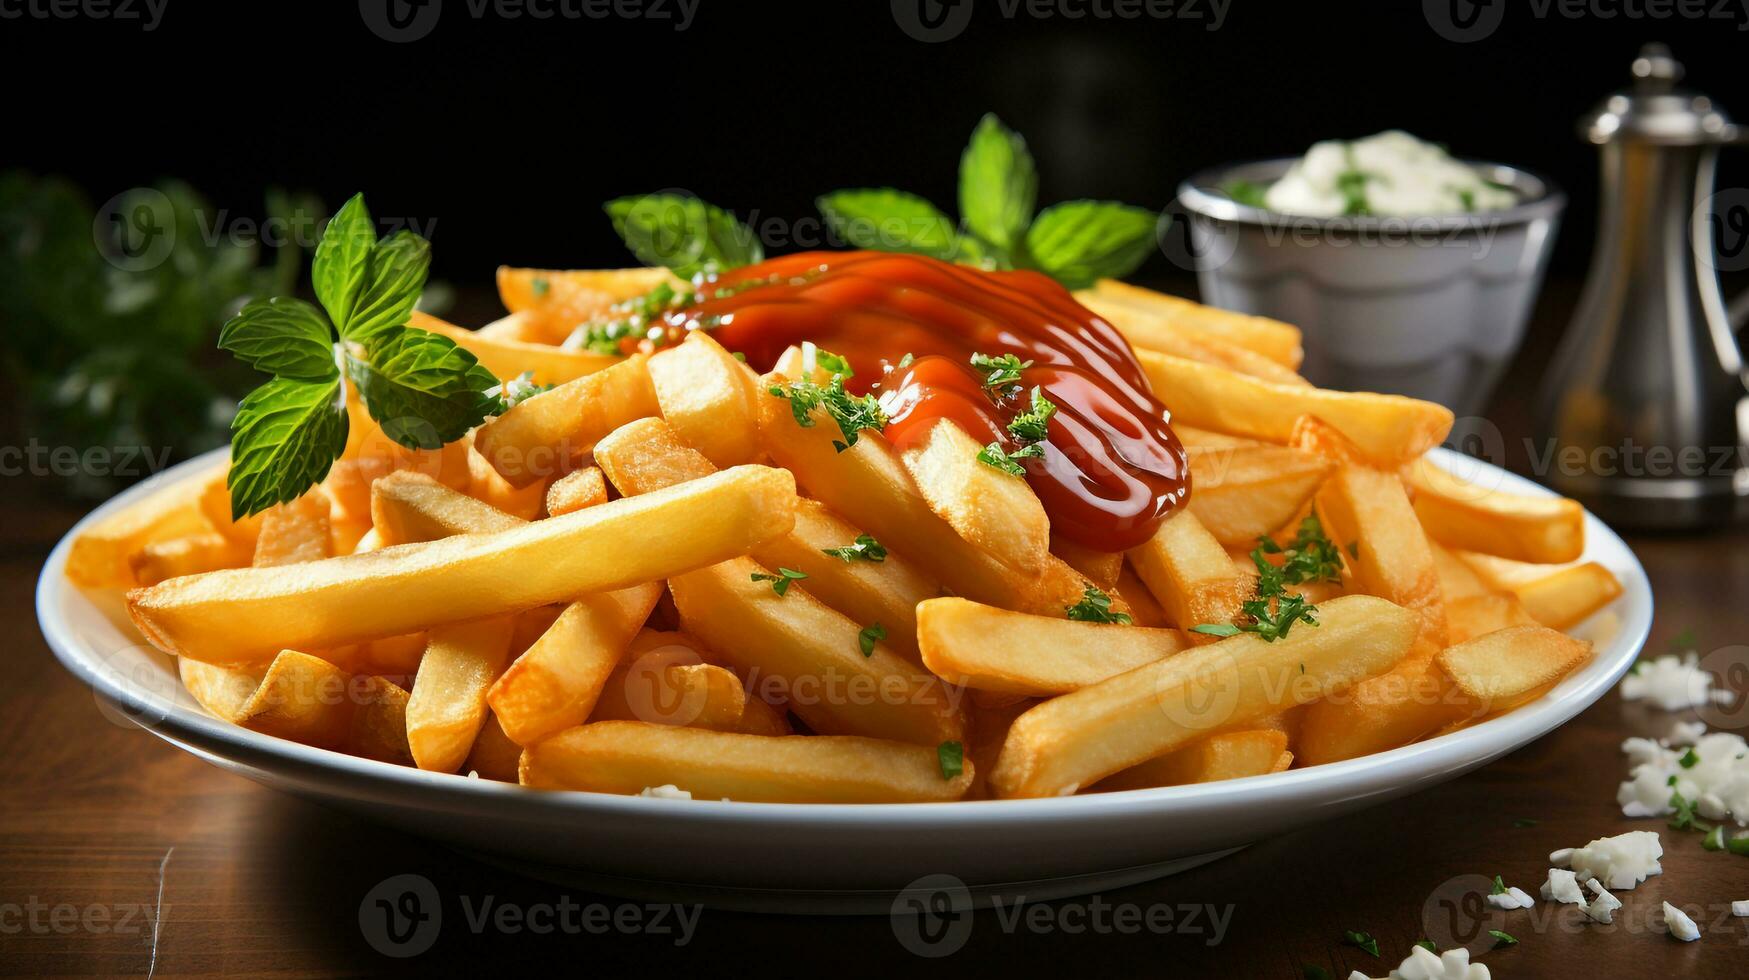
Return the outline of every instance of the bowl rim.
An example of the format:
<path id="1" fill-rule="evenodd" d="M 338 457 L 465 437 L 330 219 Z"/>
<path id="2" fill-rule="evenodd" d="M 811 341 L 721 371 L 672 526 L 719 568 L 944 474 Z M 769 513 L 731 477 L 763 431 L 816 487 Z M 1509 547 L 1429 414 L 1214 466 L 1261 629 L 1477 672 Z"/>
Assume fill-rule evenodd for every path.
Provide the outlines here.
<path id="1" fill-rule="evenodd" d="M 1457 161 L 1518 192 L 1522 198 L 1512 207 L 1475 213 L 1419 215 L 1314 216 L 1286 213 L 1239 203 L 1217 190 L 1222 183 L 1243 172 L 1273 172 L 1277 178 L 1301 157 L 1277 157 L 1213 166 L 1197 171 L 1178 185 L 1176 203 L 1191 214 L 1219 221 L 1256 226 L 1313 227 L 1326 230 L 1385 231 L 1407 228 L 1432 231 L 1462 231 L 1522 224 L 1550 218 L 1563 212 L 1568 199 L 1564 190 L 1551 179 L 1527 168 L 1465 158 Z"/>
<path id="2" fill-rule="evenodd" d="M 1623 578 L 1624 594 L 1608 608 L 1620 612 L 1618 629 L 1590 663 L 1535 701 L 1472 726 L 1387 751 L 1320 766 L 1211 783 L 1044 798 L 923 803 L 813 804 L 668 799 L 568 790 L 540 790 L 459 774 L 430 772 L 313 747 L 240 728 L 124 679 L 118 671 L 101 669 L 57 611 L 66 592 L 84 593 L 63 575 L 70 544 L 85 527 L 162 486 L 214 463 L 222 448 L 174 466 L 108 500 L 74 525 L 50 552 L 38 580 L 35 603 L 40 629 L 63 667 L 105 699 L 128 712 L 128 721 L 202 758 L 275 762 L 297 774 L 346 782 L 378 797 L 449 810 L 527 819 L 539 814 L 598 812 L 628 816 L 656 814 L 725 825 L 773 827 L 773 820 L 809 825 L 925 827 L 970 821 L 992 826 L 1013 821 L 1070 822 L 1202 810 L 1240 804 L 1304 805 L 1310 795 L 1341 797 L 1413 789 L 1484 763 L 1536 740 L 1586 710 L 1616 684 L 1634 662 L 1649 636 L 1654 598 L 1642 565 L 1625 542 L 1594 515 L 1585 512 L 1586 540 L 1600 540 L 1625 557 L 1626 566 L 1610 568 Z M 1502 489 L 1547 496 L 1555 494 L 1528 479 L 1438 446 L 1429 453 L 1442 467 L 1501 480 Z"/>

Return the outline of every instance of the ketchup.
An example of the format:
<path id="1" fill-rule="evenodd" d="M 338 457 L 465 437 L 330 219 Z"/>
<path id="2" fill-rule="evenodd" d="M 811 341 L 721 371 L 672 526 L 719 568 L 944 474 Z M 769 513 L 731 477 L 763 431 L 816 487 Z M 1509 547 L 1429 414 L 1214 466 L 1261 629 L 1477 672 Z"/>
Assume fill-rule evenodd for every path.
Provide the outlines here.
<path id="1" fill-rule="evenodd" d="M 855 372 L 845 385 L 854 394 L 874 393 L 890 419 L 883 434 L 899 450 L 920 443 L 938 420 L 948 418 L 981 443 L 997 442 L 1010 452 L 1026 445 L 1006 430 L 1009 422 L 1029 409 L 1034 386 L 1059 408 L 1050 420 L 1042 457 L 1019 459 L 1056 532 L 1088 548 L 1114 553 L 1139 545 L 1190 495 L 1190 478 L 1185 452 L 1126 341 L 1111 325 L 1077 303 L 1066 289 L 1042 274 L 1028 271 L 986 272 L 916 255 L 857 251 L 800 253 L 733 270 L 700 287 L 702 301 L 667 315 L 671 330 L 709 329 L 716 340 L 760 370 L 770 370 L 785 349 L 808 341 L 846 358 Z M 1013 354 L 1032 364 L 1020 371 L 1018 384 L 989 388 L 970 362 L 973 354 Z"/>

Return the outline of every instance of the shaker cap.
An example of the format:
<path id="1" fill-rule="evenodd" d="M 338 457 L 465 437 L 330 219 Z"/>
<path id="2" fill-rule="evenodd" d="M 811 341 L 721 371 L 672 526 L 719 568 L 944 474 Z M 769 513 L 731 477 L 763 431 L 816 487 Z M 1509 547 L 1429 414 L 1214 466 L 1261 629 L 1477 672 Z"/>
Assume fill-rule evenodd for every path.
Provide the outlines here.
<path id="1" fill-rule="evenodd" d="M 1595 110 L 1581 121 L 1581 134 L 1592 143 L 1603 144 L 1622 140 L 1669 145 L 1694 145 L 1736 142 L 1743 138 L 1735 124 L 1704 95 L 1677 88 L 1685 70 L 1664 44 L 1647 44 L 1631 66 L 1634 80 L 1632 86 L 1607 97 Z"/>

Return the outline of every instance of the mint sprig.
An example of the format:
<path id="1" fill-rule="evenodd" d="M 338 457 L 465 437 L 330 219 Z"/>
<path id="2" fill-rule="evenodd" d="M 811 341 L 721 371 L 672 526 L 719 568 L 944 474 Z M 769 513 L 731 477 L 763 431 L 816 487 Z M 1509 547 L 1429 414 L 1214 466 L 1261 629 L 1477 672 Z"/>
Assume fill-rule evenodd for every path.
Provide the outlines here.
<path id="1" fill-rule="evenodd" d="M 221 329 L 218 346 L 273 378 L 243 399 L 232 425 L 232 464 L 227 479 L 234 517 L 241 518 L 294 499 L 322 480 L 345 446 L 348 430 L 346 383 L 354 384 L 370 415 L 393 441 L 412 449 L 434 449 L 461 436 L 504 405 L 492 391 L 499 381 L 470 354 L 442 336 L 405 327 L 425 283 L 430 261 L 430 243 L 407 230 L 379 240 L 362 195 L 355 195 L 327 222 L 312 263 L 312 282 L 321 307 L 290 297 L 261 298 L 248 304 Z"/>
<path id="2" fill-rule="evenodd" d="M 727 211 L 686 194 L 656 193 L 618 198 L 603 205 L 616 231 L 638 259 L 650 266 L 666 266 L 684 279 L 762 262 L 764 253 L 759 237 Z"/>
<path id="3" fill-rule="evenodd" d="M 979 121 L 961 157 L 958 184 L 960 227 L 926 199 L 894 188 L 867 188 L 835 191 L 817 198 L 817 206 L 837 235 L 855 247 L 892 252 L 921 254 L 993 269 L 1031 269 L 1045 273 L 1071 289 L 1087 287 L 1099 278 L 1124 276 L 1138 267 L 1154 247 L 1157 218 L 1152 212 L 1114 202 L 1082 200 L 1055 205 L 1036 213 L 1038 170 L 1023 138 L 990 113 Z"/>

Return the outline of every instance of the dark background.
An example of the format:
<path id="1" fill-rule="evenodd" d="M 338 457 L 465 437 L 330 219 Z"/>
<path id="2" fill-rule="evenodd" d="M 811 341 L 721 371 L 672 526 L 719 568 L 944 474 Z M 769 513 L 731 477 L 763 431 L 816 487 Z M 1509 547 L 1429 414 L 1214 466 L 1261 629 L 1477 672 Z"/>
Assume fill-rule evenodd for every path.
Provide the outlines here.
<path id="1" fill-rule="evenodd" d="M 690 29 L 676 32 L 674 20 L 473 17 L 464 0 L 450 0 L 428 37 L 392 44 L 370 32 L 356 3 L 259 2 L 217 5 L 170 0 L 155 31 L 124 21 L 0 19 L 0 81 L 11 96 L 4 164 L 72 176 L 98 205 L 120 190 L 170 176 L 185 179 L 231 215 L 260 216 L 265 185 L 314 190 L 330 208 L 362 189 L 377 216 L 433 221 L 434 276 L 463 286 L 487 283 L 498 263 L 569 267 L 631 264 L 598 207 L 611 196 L 678 187 L 759 220 L 813 218 L 812 197 L 835 187 L 889 184 L 916 191 L 953 210 L 956 158 L 979 114 L 992 109 L 1028 137 L 1041 169 L 1040 203 L 1094 196 L 1162 208 L 1180 180 L 1202 167 L 1241 159 L 1300 154 L 1312 141 L 1402 127 L 1466 156 L 1512 163 L 1549 175 L 1572 194 L 1554 275 L 1582 277 L 1594 221 L 1596 153 L 1576 137 L 1575 120 L 1624 83 L 1640 44 L 1661 39 L 1689 66 L 1689 83 L 1749 116 L 1748 11 L 1732 5 L 1726 19 L 1600 17 L 1625 5 L 1605 0 L 1580 19 L 1506 0 L 1498 29 L 1473 44 L 1445 40 L 1419 2 L 1300 3 L 1233 0 L 1215 31 L 1208 0 L 1169 20 L 1005 16 L 1000 0 L 972 0 L 972 20 L 952 41 L 923 44 L 901 31 L 886 0 L 787 4 L 701 0 Z M 1741 184 L 1749 159 L 1727 160 L 1721 182 Z M 1156 280 L 1177 270 L 1158 256 L 1139 275 Z"/>

